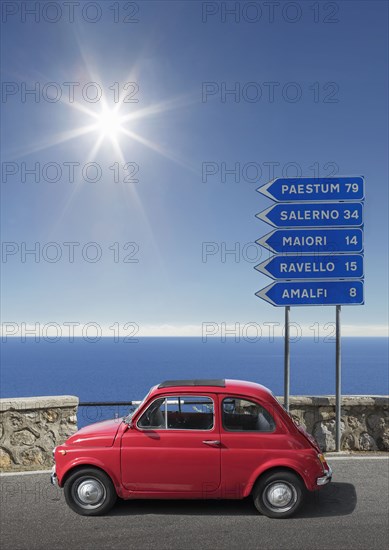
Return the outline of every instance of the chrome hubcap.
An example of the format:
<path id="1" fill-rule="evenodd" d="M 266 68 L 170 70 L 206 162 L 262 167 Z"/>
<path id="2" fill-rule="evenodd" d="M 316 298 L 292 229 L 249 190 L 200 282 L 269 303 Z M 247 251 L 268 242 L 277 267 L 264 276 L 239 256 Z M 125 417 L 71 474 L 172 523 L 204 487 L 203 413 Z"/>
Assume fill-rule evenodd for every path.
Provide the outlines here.
<path id="1" fill-rule="evenodd" d="M 297 494 L 295 488 L 291 485 L 285 482 L 278 481 L 272 484 L 267 488 L 266 493 L 266 498 L 270 506 L 278 511 L 287 511 L 293 506 L 297 499 Z"/>
<path id="2" fill-rule="evenodd" d="M 103 485 L 98 479 L 89 478 L 82 481 L 78 485 L 76 491 L 76 495 L 80 505 L 85 508 L 94 508 L 100 505 L 104 499 L 106 494 L 105 489 Z"/>

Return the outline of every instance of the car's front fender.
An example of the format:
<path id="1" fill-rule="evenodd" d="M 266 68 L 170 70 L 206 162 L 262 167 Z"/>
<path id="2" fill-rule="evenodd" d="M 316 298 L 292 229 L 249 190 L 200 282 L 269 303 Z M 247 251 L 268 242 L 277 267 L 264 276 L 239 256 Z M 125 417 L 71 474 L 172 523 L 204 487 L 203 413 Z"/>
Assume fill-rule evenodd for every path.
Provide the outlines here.
<path id="1" fill-rule="evenodd" d="M 94 447 L 92 455 L 91 449 L 66 449 L 66 456 L 60 456 L 56 461 L 56 473 L 59 487 L 63 487 L 65 481 L 69 474 L 77 468 L 88 466 L 98 468 L 106 473 L 111 479 L 119 496 L 121 495 L 120 472 L 120 448 L 116 449 L 104 447 L 98 448 Z"/>

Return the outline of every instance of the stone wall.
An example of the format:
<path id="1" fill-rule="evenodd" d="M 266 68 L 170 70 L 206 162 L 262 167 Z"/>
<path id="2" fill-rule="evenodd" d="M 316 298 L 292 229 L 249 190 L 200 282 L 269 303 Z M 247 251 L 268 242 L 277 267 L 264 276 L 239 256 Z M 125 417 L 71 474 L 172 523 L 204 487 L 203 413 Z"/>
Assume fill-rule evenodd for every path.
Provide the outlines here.
<path id="1" fill-rule="evenodd" d="M 0 471 L 34 470 L 51 468 L 52 464 L 52 450 L 77 430 L 77 416 L 78 398 L 73 396 L 57 396 L 52 397 L 17 398 L 13 399 L 0 399 Z M 389 451 L 389 398 L 384 396 L 345 396 L 342 400 L 342 432 L 341 445 L 343 451 Z M 323 451 L 335 451 L 335 397 L 308 397 L 290 396 L 290 411 L 295 421 L 315 437 Z"/>
<path id="2" fill-rule="evenodd" d="M 389 451 L 389 396 L 344 396 L 342 400 L 341 423 L 341 451 Z M 314 436 L 323 451 L 335 451 L 335 397 L 305 397 L 291 396 L 290 401 L 290 412 L 295 421 Z M 284 400 L 279 397 L 280 402 Z"/>
<path id="3" fill-rule="evenodd" d="M 78 398 L 73 396 L 51 396 L 49 397 L 39 397 L 4 399 L 0 399 L 0 471 L 34 470 L 50 468 L 53 464 L 52 455 L 53 448 L 64 441 L 77 430 L 77 414 Z"/>

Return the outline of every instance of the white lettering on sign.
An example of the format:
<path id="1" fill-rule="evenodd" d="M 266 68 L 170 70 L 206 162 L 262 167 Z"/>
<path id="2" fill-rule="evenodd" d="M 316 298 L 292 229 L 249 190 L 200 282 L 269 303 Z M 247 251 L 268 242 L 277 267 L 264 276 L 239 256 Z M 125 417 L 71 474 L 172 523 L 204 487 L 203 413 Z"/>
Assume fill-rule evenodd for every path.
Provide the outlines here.
<path id="1" fill-rule="evenodd" d="M 282 294 L 282 298 L 295 298 L 299 299 L 306 298 L 327 298 L 328 296 L 327 289 L 323 288 L 317 288 L 316 290 L 312 289 L 289 289 L 285 288 Z"/>
<path id="2" fill-rule="evenodd" d="M 282 242 L 284 247 L 287 246 L 322 246 L 327 245 L 327 236 L 297 236 L 295 237 L 283 237 Z"/>
<path id="3" fill-rule="evenodd" d="M 326 262 L 298 262 L 289 264 L 285 263 L 280 263 L 280 273 L 300 273 L 304 272 L 321 273 L 329 273 L 333 272 L 335 268 L 335 264 L 330 261 Z"/>
<path id="4" fill-rule="evenodd" d="M 286 184 L 281 185 L 281 192 L 283 196 L 285 194 L 290 195 L 300 195 L 316 193 L 328 194 L 335 193 L 340 193 L 340 183 L 318 183 L 316 184 L 309 184 L 305 185 L 301 184 L 293 185 L 295 184 L 290 185 Z"/>
<path id="5" fill-rule="evenodd" d="M 330 220 L 328 219 L 337 220 L 340 214 L 338 210 L 326 210 L 315 210 L 293 211 L 281 211 L 280 218 L 282 221 L 297 220 Z"/>

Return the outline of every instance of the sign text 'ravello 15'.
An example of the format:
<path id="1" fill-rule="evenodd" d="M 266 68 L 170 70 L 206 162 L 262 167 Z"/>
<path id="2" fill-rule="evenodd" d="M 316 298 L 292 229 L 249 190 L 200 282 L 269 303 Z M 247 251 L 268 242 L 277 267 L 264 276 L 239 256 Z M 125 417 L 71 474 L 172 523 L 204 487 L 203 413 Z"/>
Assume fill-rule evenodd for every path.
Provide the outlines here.
<path id="1" fill-rule="evenodd" d="M 364 178 L 360 176 L 354 177 L 310 178 L 277 178 L 257 189 L 262 194 L 277 202 L 255 216 L 261 220 L 277 228 L 255 242 L 277 254 L 254 267 L 260 272 L 277 281 L 255 294 L 275 306 L 332 305 L 359 305 L 364 304 L 363 225 Z"/>
<path id="2" fill-rule="evenodd" d="M 358 279 L 363 277 L 363 256 L 360 254 L 334 254 L 326 256 L 309 254 L 311 255 L 304 255 L 274 256 L 254 267 L 255 269 L 274 279 L 335 279 L 356 278 Z"/>

